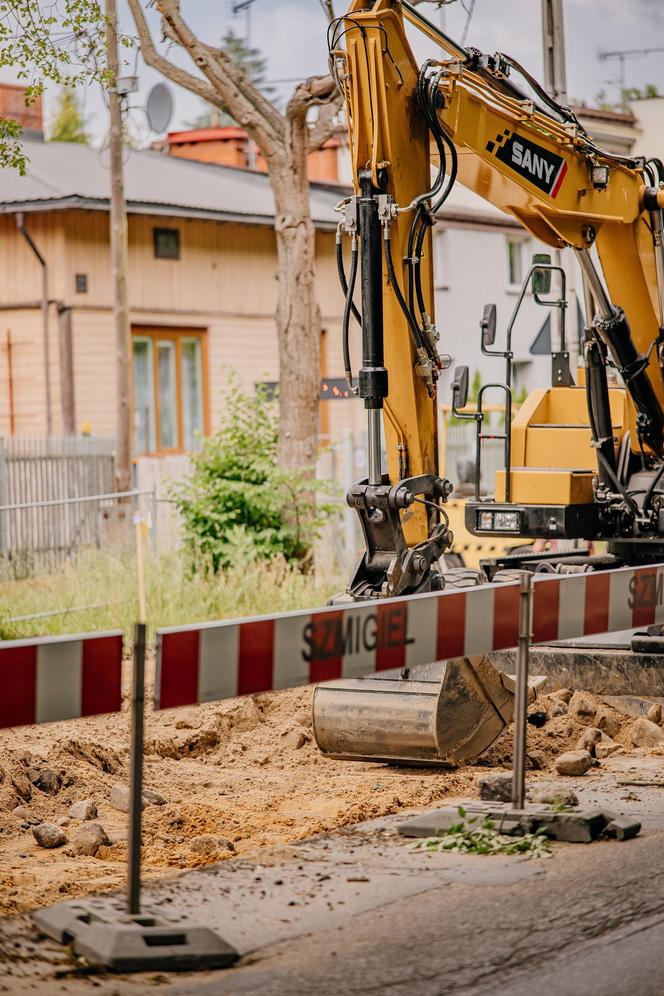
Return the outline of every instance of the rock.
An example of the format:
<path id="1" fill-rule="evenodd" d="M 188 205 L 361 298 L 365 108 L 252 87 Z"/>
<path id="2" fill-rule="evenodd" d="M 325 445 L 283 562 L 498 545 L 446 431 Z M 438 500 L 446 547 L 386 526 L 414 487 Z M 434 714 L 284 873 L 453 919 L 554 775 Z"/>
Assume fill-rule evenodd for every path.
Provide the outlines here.
<path id="1" fill-rule="evenodd" d="M 487 801 L 506 802 L 510 802 L 512 798 L 512 775 L 503 773 L 493 773 L 480 778 L 479 783 L 479 789 L 480 799 Z"/>
<path id="2" fill-rule="evenodd" d="M 562 699 L 557 699 L 552 705 L 550 714 L 552 719 L 554 718 L 568 714 L 568 706 L 566 702 Z"/>
<path id="3" fill-rule="evenodd" d="M 304 744 L 308 742 L 311 738 L 307 731 L 303 728 L 299 727 L 293 727 L 281 733 L 281 742 L 284 746 L 294 750 L 300 749 Z"/>
<path id="4" fill-rule="evenodd" d="M 75 833 L 73 839 L 73 847 L 75 855 L 84 856 L 95 856 L 100 847 L 110 847 L 110 841 L 104 829 L 99 823 L 89 822 L 79 828 Z"/>
<path id="5" fill-rule="evenodd" d="M 544 726 L 549 719 L 549 715 L 547 711 L 542 709 L 532 709 L 527 716 L 527 722 L 536 728 L 540 728 Z"/>
<path id="6" fill-rule="evenodd" d="M 32 784 L 36 784 L 39 778 L 40 769 L 32 765 L 28 765 L 26 771 L 26 775 Z"/>
<path id="7" fill-rule="evenodd" d="M 562 775 L 576 777 L 584 775 L 592 765 L 592 758 L 590 754 L 587 750 L 573 750 L 561 754 L 555 761 L 555 767 L 558 773 Z"/>
<path id="8" fill-rule="evenodd" d="M 595 726 L 612 738 L 618 735 L 621 724 L 619 716 L 615 711 L 606 706 L 601 706 L 596 710 L 595 719 Z"/>
<path id="9" fill-rule="evenodd" d="M 26 801 L 30 801 L 32 797 L 32 789 L 31 784 L 27 776 L 21 772 L 16 772 L 11 776 L 12 784 L 19 797 Z"/>
<path id="10" fill-rule="evenodd" d="M 42 768 L 39 772 L 35 785 L 42 791 L 49 794 L 55 794 L 59 791 L 61 784 L 60 776 L 53 769 L 47 768 Z"/>
<path id="11" fill-rule="evenodd" d="M 660 703 L 654 703 L 648 710 L 646 714 L 646 718 L 657 725 L 661 725 L 662 721 L 662 707 Z"/>
<path id="12" fill-rule="evenodd" d="M 545 753 L 540 750 L 535 749 L 527 751 L 527 761 L 529 762 L 533 770 L 543 770 L 547 765 L 547 761 Z"/>
<path id="13" fill-rule="evenodd" d="M 559 787 L 550 783 L 549 785 L 539 785 L 533 786 L 529 793 L 530 799 L 536 803 L 553 805 L 560 804 L 568 806 L 578 806 L 578 798 L 575 792 L 571 789 L 563 786 Z"/>
<path id="14" fill-rule="evenodd" d="M 62 828 L 53 823 L 44 822 L 39 824 L 31 829 L 38 846 L 48 849 L 57 848 L 66 844 L 68 839 Z"/>
<path id="15" fill-rule="evenodd" d="M 576 750 L 586 750 L 592 757 L 596 756 L 595 750 L 597 745 L 602 739 L 602 731 L 594 727 L 588 727 L 581 736 L 576 745 Z"/>
<path id="16" fill-rule="evenodd" d="M 128 813 L 130 809 L 130 794 L 128 786 L 114 785 L 111 790 L 109 801 L 111 807 L 121 812 Z"/>
<path id="17" fill-rule="evenodd" d="M 312 708 L 301 710 L 295 717 L 295 721 L 305 728 L 311 730 L 313 725 Z"/>
<path id="18" fill-rule="evenodd" d="M 569 703 L 569 712 L 581 721 L 589 721 L 595 718 L 596 710 L 596 706 L 589 697 L 579 692 L 575 692 L 572 697 Z"/>
<path id="19" fill-rule="evenodd" d="M 56 821 L 56 825 L 60 826 L 61 827 L 66 827 L 68 826 L 70 821 L 69 820 L 66 816 L 65 816 L 58 818 Z"/>
<path id="20" fill-rule="evenodd" d="M 618 751 L 622 750 L 622 746 L 607 737 L 595 745 L 595 757 L 599 760 L 603 760 Z"/>
<path id="21" fill-rule="evenodd" d="M 550 693 L 550 697 L 563 701 L 565 704 L 569 704 L 572 697 L 572 691 L 566 688 L 562 688 L 554 691 Z"/>
<path id="22" fill-rule="evenodd" d="M 631 739 L 634 746 L 641 747 L 656 747 L 664 745 L 664 732 L 660 727 L 650 720 L 642 716 L 636 720 L 631 729 Z"/>
<path id="23" fill-rule="evenodd" d="M 97 818 L 98 812 L 96 804 L 90 800 L 82 800 L 73 804 L 69 810 L 69 817 L 76 820 L 83 821 L 92 820 Z"/>
<path id="24" fill-rule="evenodd" d="M 189 844 L 190 850 L 194 853 L 203 856 L 211 856 L 225 850 L 235 851 L 233 843 L 225 838 L 218 837 L 208 834 L 201 834 L 190 839 Z"/>
<path id="25" fill-rule="evenodd" d="M 23 805 L 18 805 L 12 810 L 12 814 L 16 816 L 26 823 L 32 826 L 42 823 L 41 819 L 35 816 Z"/>
<path id="26" fill-rule="evenodd" d="M 150 789 L 143 789 L 143 805 L 153 805 L 162 806 L 166 804 L 166 798 L 158 792 Z"/>

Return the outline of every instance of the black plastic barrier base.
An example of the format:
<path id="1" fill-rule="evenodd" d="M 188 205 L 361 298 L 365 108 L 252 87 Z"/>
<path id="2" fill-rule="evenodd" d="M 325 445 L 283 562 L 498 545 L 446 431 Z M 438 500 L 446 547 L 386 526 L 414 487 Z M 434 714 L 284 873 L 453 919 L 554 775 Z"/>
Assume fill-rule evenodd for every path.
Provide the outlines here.
<path id="1" fill-rule="evenodd" d="M 473 800 L 461 804 L 469 817 L 489 818 L 495 822 L 497 830 L 507 835 L 519 835 L 541 830 L 549 837 L 558 841 L 577 843 L 587 843 L 601 839 L 627 840 L 637 835 L 641 828 L 640 822 L 611 811 L 600 809 L 572 809 L 562 812 L 540 807 L 527 807 L 523 809 L 515 809 L 509 804 L 500 805 Z M 441 836 L 460 822 L 459 809 L 455 807 L 446 807 L 427 812 L 397 826 L 399 834 L 406 837 L 421 838 Z"/>
<path id="2" fill-rule="evenodd" d="M 119 972 L 162 971 L 190 971 L 227 968 L 238 960 L 239 953 L 211 929 L 176 917 L 168 918 L 147 912 L 130 916 L 120 898 L 100 897 L 91 899 L 65 901 L 33 914 L 33 919 L 38 929 L 59 943 L 72 945 L 74 953 L 95 965 Z"/>

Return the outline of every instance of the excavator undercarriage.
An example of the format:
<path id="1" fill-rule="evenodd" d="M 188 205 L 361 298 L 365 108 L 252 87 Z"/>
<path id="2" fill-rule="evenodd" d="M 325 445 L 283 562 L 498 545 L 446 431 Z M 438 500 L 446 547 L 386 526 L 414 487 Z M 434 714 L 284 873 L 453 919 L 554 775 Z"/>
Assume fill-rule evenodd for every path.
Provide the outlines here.
<path id="1" fill-rule="evenodd" d="M 353 0 L 348 13 L 329 27 L 330 66 L 345 99 L 355 184 L 355 194 L 341 203 L 336 256 L 345 300 L 343 324 L 344 365 L 349 385 L 367 409 L 368 477 L 352 486 L 346 499 L 360 517 L 366 548 L 347 589 L 332 602 L 361 601 L 513 580 L 516 572 L 572 574 L 664 560 L 664 215 L 664 166 L 659 160 L 614 155 L 599 147 L 570 109 L 554 101 L 517 62 L 501 52 L 491 56 L 459 45 L 428 22 L 408 0 Z M 512 216 L 557 256 L 537 254 L 526 277 L 501 349 L 496 348 L 496 307 L 488 304 L 481 319 L 481 351 L 504 363 L 504 378 L 481 387 L 474 410 L 468 408 L 468 367 L 456 368 L 452 389 L 453 415 L 476 423 L 475 494 L 466 501 L 465 526 L 471 534 L 498 539 L 517 549 L 482 563 L 480 571 L 450 565 L 455 543 L 445 506 L 455 486 L 438 472 L 436 395 L 440 373 L 451 361 L 439 351 L 433 304 L 432 232 L 439 210 L 458 181 Z M 315 689 L 314 728 L 320 750 L 333 757 L 419 764 L 459 763 L 480 756 L 510 722 L 513 696 L 511 678 L 485 657 L 432 663 L 428 668 L 327 684 Z M 513 416 L 512 331 L 526 294 L 557 317 L 557 338 L 551 349 L 551 386 L 533 391 Z M 559 260 L 565 250 L 583 285 L 585 320 L 579 368 L 572 371 L 565 325 L 567 268 Z M 504 463 L 491 498 L 480 493 L 482 449 L 486 437 L 503 440 Z M 443 52 L 418 67 L 406 36 L 405 19 L 421 31 Z M 503 395 L 504 426 L 493 425 L 484 404 L 487 391 Z M 361 365 L 354 377 L 349 333 L 354 320 L 362 331 Z M 344 242 L 350 242 L 350 270 L 346 272 Z"/>

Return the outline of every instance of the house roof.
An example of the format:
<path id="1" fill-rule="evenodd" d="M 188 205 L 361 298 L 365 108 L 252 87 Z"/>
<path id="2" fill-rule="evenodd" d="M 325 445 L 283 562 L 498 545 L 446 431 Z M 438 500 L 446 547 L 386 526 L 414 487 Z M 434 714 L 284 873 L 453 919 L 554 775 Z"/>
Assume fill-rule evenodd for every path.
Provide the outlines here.
<path id="1" fill-rule="evenodd" d="M 274 218 L 274 200 L 268 177 L 264 174 L 234 167 L 203 163 L 150 151 L 127 150 L 125 166 L 125 193 L 129 213 L 200 218 L 272 225 Z M 23 178 L 14 170 L 4 169 L 0 189 L 0 212 L 59 210 L 75 208 L 108 210 L 110 187 L 108 152 L 74 143 L 46 142 L 27 139 L 23 144 L 29 163 L 27 175 Z M 335 229 L 338 218 L 333 208 L 343 194 L 341 188 L 312 183 L 310 187 L 312 215 L 316 226 L 323 229 Z"/>

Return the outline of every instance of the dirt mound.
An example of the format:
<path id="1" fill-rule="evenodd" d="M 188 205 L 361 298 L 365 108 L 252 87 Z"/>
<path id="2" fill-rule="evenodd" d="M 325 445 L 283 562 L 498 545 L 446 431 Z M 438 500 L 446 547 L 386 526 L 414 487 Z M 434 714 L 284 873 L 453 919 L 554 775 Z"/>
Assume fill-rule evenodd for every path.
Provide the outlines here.
<path id="1" fill-rule="evenodd" d="M 506 732 L 477 765 L 455 770 L 402 768 L 366 763 L 347 763 L 321 758 L 311 734 L 311 688 L 306 688 L 146 715 L 145 786 L 162 794 L 165 804 L 148 804 L 144 811 L 144 867 L 147 878 L 298 840 L 339 827 L 413 807 L 430 805 L 453 795 L 476 794 L 476 782 L 488 767 L 511 767 L 511 732 Z M 129 717 L 125 714 L 0 732 L 0 912 L 11 913 L 90 892 L 122 888 L 126 873 L 127 815 L 109 806 L 111 789 L 128 781 Z M 591 696 L 576 697 L 561 707 L 558 693 L 541 697 L 531 711 L 539 711 L 541 727 L 528 726 L 530 767 L 548 771 L 559 753 L 574 747 L 585 729 L 600 721 L 611 728 L 611 737 L 624 750 L 633 750 L 629 734 L 635 719 L 608 709 Z M 112 842 L 93 857 L 76 855 L 66 846 L 46 851 L 36 845 L 26 813 L 35 820 L 67 821 L 70 805 L 85 798 L 98 807 L 98 819 Z M 199 845 L 201 836 L 227 842 L 207 851 Z M 64 830 L 70 839 L 79 824 L 70 819 Z"/>

